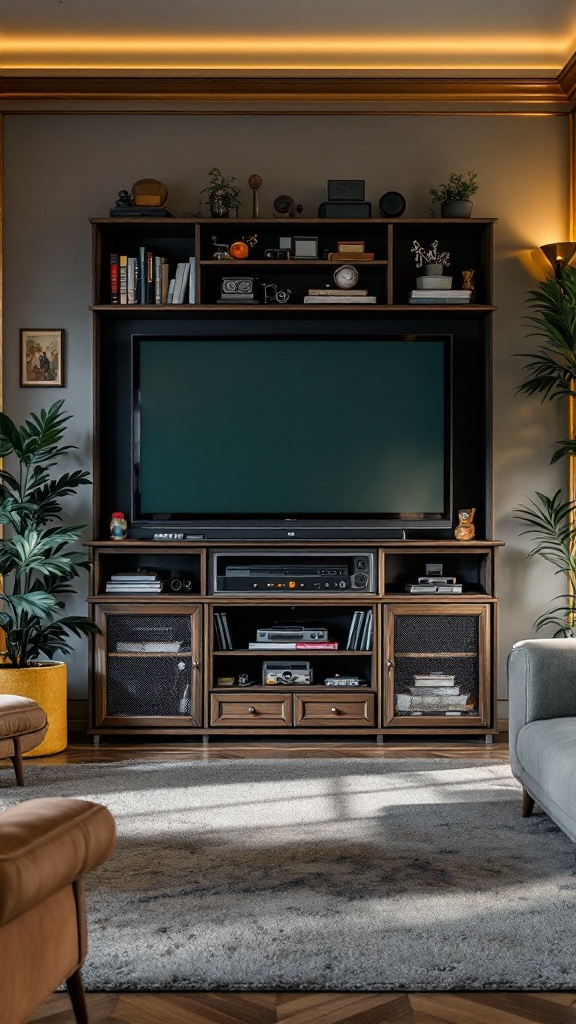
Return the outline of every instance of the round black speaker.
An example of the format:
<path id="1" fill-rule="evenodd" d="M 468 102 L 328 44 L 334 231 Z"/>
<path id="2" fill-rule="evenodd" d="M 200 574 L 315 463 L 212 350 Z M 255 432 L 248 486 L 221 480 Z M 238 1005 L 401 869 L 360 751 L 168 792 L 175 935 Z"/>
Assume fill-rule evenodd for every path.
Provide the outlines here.
<path id="1" fill-rule="evenodd" d="M 395 191 L 390 191 L 383 194 L 380 198 L 378 205 L 381 215 L 385 217 L 396 217 L 401 215 L 406 209 L 406 200 L 401 194 Z"/>

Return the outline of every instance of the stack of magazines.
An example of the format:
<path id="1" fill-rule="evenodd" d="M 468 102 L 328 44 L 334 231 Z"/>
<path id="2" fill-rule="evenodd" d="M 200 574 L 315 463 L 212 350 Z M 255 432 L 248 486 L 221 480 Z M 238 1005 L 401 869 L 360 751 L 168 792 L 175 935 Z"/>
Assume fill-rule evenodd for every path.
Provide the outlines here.
<path id="1" fill-rule="evenodd" d="M 134 594 L 141 593 L 161 593 L 163 588 L 163 580 L 158 572 L 154 571 L 133 571 L 135 572 L 116 573 L 111 575 L 110 581 L 106 582 L 106 593 L 130 593 Z"/>

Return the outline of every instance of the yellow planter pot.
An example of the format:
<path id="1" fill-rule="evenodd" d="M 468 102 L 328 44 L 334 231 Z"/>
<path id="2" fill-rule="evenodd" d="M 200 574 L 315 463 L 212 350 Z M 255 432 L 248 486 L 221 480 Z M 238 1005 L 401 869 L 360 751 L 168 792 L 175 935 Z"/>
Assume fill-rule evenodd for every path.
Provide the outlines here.
<path id="1" fill-rule="evenodd" d="M 67 665 L 62 662 L 43 662 L 26 668 L 16 669 L 0 667 L 0 693 L 22 696 L 32 699 L 45 710 L 48 720 L 48 729 L 42 742 L 35 748 L 22 756 L 32 757 L 57 753 L 67 747 Z"/>

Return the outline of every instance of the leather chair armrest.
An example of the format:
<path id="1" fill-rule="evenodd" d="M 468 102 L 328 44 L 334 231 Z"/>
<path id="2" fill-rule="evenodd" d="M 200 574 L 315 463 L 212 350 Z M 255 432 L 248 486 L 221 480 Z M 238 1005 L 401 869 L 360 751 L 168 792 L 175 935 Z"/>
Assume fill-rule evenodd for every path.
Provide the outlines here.
<path id="1" fill-rule="evenodd" d="M 115 846 L 115 824 L 111 813 L 102 805 L 83 800 L 59 798 L 43 798 L 26 801 L 0 814 L 0 925 L 6 924 L 108 859 Z"/>

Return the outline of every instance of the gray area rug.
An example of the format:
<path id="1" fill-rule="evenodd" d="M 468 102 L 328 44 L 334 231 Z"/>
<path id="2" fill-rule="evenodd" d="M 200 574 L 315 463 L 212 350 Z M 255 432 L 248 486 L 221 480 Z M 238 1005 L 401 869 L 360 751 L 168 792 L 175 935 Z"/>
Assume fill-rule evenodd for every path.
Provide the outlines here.
<path id="1" fill-rule="evenodd" d="M 25 766 L 26 790 L 16 790 L 11 770 L 0 771 L 0 807 L 38 796 L 78 796 L 106 803 L 116 818 L 119 838 L 116 855 L 88 878 L 89 951 L 83 974 L 89 990 L 338 990 L 342 991 L 545 990 L 576 989 L 576 846 L 543 814 L 522 820 L 519 788 L 506 764 L 444 760 L 326 759 L 130 762 L 100 765 Z"/>

